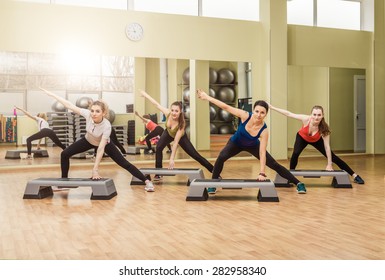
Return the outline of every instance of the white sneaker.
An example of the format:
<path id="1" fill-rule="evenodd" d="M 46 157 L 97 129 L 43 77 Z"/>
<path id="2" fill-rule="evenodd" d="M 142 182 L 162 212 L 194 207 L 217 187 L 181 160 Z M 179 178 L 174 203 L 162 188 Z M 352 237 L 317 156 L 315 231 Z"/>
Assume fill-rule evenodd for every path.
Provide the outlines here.
<path id="1" fill-rule="evenodd" d="M 145 191 L 150 192 L 154 192 L 155 190 L 153 183 L 150 181 L 147 183 L 146 182 Z"/>

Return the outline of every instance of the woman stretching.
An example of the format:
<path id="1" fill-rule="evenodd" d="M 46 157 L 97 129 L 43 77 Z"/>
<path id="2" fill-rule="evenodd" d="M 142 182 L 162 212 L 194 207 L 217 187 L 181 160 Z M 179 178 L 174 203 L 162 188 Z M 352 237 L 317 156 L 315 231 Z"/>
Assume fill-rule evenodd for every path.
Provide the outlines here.
<path id="1" fill-rule="evenodd" d="M 231 106 L 215 98 L 210 96 L 202 90 L 197 90 L 197 94 L 200 99 L 209 101 L 222 109 L 241 119 L 237 130 L 229 140 L 226 145 L 221 151 L 215 163 L 212 178 L 217 179 L 219 178 L 224 166 L 224 162 L 233 157 L 242 151 L 247 151 L 258 159 L 260 160 L 260 171 L 256 180 L 265 181 L 266 177 L 265 171 L 266 165 L 277 172 L 281 176 L 297 186 L 297 192 L 302 194 L 307 192 L 304 183 L 301 182 L 284 167 L 277 162 L 266 150 L 268 141 L 269 133 L 264 120 L 268 112 L 268 104 L 262 100 L 256 101 L 254 104 L 252 113 Z M 216 188 L 208 188 L 208 192 L 212 194 L 216 193 Z"/>
<path id="2" fill-rule="evenodd" d="M 149 192 L 154 192 L 154 187 L 151 181 L 147 179 L 143 173 L 137 168 L 125 159 L 114 144 L 110 141 L 111 125 L 107 118 L 109 111 L 107 104 L 100 100 L 94 101 L 88 110 L 76 106 L 67 100 L 53 93 L 42 88 L 39 88 L 42 90 L 49 96 L 54 98 L 68 109 L 75 113 L 83 116 L 86 120 L 86 133 L 84 137 L 72 144 L 61 152 L 61 166 L 62 178 L 68 178 L 70 163 L 70 157 L 74 155 L 87 151 L 91 149 L 97 148 L 97 152 L 92 171 L 91 179 L 98 180 L 102 178 L 98 171 L 101 160 L 105 151 L 110 157 L 110 158 L 137 178 L 146 183 L 145 190 Z"/>
<path id="3" fill-rule="evenodd" d="M 191 157 L 197 161 L 207 169 L 211 174 L 213 170 L 213 165 L 197 152 L 196 150 L 185 133 L 185 125 L 186 127 L 184 116 L 182 112 L 182 103 L 177 101 L 171 104 L 170 109 L 166 108 L 162 106 L 146 92 L 140 91 L 141 96 L 145 97 L 161 111 L 166 117 L 166 122 L 165 126 L 166 128 L 160 138 L 157 144 L 156 155 L 156 161 L 155 168 L 162 168 L 163 150 L 167 144 L 173 143 L 171 150 L 171 154 L 169 162 L 169 169 L 173 169 L 175 165 L 174 158 L 175 160 L 176 151 L 179 144 L 186 153 Z M 157 175 L 154 178 L 154 180 L 161 180 L 161 176 Z"/>
<path id="4" fill-rule="evenodd" d="M 135 111 L 135 115 L 141 119 L 145 125 L 145 127 L 149 132 L 145 138 L 146 139 L 144 139 L 148 148 L 148 152 L 149 154 L 153 154 L 155 152 L 153 148 L 152 149 L 151 139 L 157 136 L 161 136 L 164 131 L 164 129 L 150 119 L 149 115 L 145 115 L 141 116 L 137 111 Z M 168 151 L 166 152 L 171 152 L 171 145 L 167 143 Z"/>
<path id="5" fill-rule="evenodd" d="M 297 133 L 293 151 L 290 162 L 290 169 L 295 169 L 298 163 L 298 159 L 301 153 L 305 148 L 309 144 L 316 148 L 317 150 L 327 158 L 327 164 L 325 169 L 329 171 L 333 171 L 332 163 L 334 163 L 341 169 L 347 172 L 354 178 L 354 182 L 360 184 L 364 184 L 364 180 L 358 175 L 340 158 L 331 151 L 330 144 L 330 136 L 331 132 L 324 118 L 324 112 L 322 107 L 317 105 L 312 108 L 310 115 L 295 114 L 289 111 L 275 107 L 269 104 L 269 107 L 273 110 L 278 112 L 286 116 L 302 121 L 302 127 Z"/>
<path id="6" fill-rule="evenodd" d="M 38 113 L 36 117 L 32 115 L 27 111 L 23 109 L 16 106 L 15 107 L 16 109 L 21 111 L 27 116 L 32 119 L 36 121 L 37 125 L 39 131 L 36 133 L 28 137 L 26 141 L 27 143 L 27 157 L 28 159 L 32 159 L 32 141 L 39 140 L 39 141 L 37 145 L 37 149 L 40 149 L 40 145 L 41 139 L 47 137 L 51 139 L 57 146 L 63 149 L 67 148 L 63 144 L 55 133 L 49 126 L 46 113 Z"/>

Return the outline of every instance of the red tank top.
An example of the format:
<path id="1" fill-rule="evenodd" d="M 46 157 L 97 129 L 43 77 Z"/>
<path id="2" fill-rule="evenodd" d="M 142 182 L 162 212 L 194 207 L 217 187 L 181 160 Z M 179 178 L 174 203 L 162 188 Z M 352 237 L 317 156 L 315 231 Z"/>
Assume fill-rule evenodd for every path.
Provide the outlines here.
<path id="1" fill-rule="evenodd" d="M 309 122 L 306 126 L 302 126 L 302 127 L 298 132 L 301 137 L 306 141 L 312 143 L 316 142 L 321 138 L 321 134 L 320 134 L 319 130 L 313 135 L 309 135 Z"/>
<path id="2" fill-rule="evenodd" d="M 150 132 L 154 130 L 158 125 L 154 122 L 150 120 L 146 125 L 146 127 Z"/>

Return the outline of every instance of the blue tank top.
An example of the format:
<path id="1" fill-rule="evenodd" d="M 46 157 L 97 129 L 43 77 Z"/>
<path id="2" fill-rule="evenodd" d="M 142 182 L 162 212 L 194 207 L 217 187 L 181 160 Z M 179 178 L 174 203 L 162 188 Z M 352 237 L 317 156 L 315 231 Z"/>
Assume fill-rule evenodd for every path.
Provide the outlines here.
<path id="1" fill-rule="evenodd" d="M 250 119 L 252 115 L 253 114 L 249 112 L 249 116 L 247 120 L 244 122 L 239 124 L 237 130 L 234 134 L 230 139 L 230 140 L 238 146 L 243 147 L 249 147 L 258 146 L 260 142 L 259 140 L 260 136 L 264 129 L 268 128 L 265 122 L 262 128 L 261 128 L 256 136 L 253 136 L 248 133 L 246 129 L 246 125 Z"/>

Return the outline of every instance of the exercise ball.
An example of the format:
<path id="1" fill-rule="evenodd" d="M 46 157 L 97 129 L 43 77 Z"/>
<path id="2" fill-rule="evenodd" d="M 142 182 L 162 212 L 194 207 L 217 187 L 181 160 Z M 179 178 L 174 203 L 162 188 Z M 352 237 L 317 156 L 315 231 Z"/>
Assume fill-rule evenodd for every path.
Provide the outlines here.
<path id="1" fill-rule="evenodd" d="M 107 115 L 107 119 L 110 121 L 111 125 L 114 121 L 115 119 L 115 113 L 114 111 L 110 109 L 109 112 L 108 117 Z"/>
<path id="2" fill-rule="evenodd" d="M 185 84 L 189 84 L 190 80 L 190 77 L 189 68 L 186 68 L 183 73 L 182 75 L 183 83 Z"/>
<path id="3" fill-rule="evenodd" d="M 186 87 L 183 91 L 183 99 L 185 102 L 189 102 L 190 100 L 190 91 L 189 87 Z"/>
<path id="4" fill-rule="evenodd" d="M 210 113 L 210 121 L 214 120 L 216 116 L 217 113 L 214 107 L 212 106 L 209 107 Z"/>
<path id="5" fill-rule="evenodd" d="M 218 134 L 218 130 L 217 126 L 213 123 L 210 123 L 210 134 Z"/>
<path id="6" fill-rule="evenodd" d="M 214 84 L 216 83 L 218 78 L 218 74 L 216 70 L 210 67 L 209 70 L 209 82 L 210 84 Z"/>
<path id="7" fill-rule="evenodd" d="M 76 106 L 82 108 L 88 109 L 90 105 L 93 101 L 93 99 L 89 97 L 85 96 L 84 97 L 80 97 L 76 102 Z"/>
<path id="8" fill-rule="evenodd" d="M 185 105 L 184 111 L 184 115 L 186 119 L 189 119 L 190 117 L 190 106 L 189 105 Z"/>
<path id="9" fill-rule="evenodd" d="M 217 94 L 217 98 L 223 102 L 228 103 L 234 102 L 235 97 L 235 93 L 233 89 L 230 87 L 222 87 L 218 92 Z"/>
<path id="10" fill-rule="evenodd" d="M 65 112 L 66 110 L 65 106 L 61 103 L 57 101 L 56 101 L 52 104 L 51 108 L 53 112 Z"/>
<path id="11" fill-rule="evenodd" d="M 217 79 L 218 83 L 223 84 L 229 84 L 233 83 L 235 78 L 234 74 L 231 70 L 226 68 L 223 68 L 218 71 L 218 77 Z"/>
<path id="12" fill-rule="evenodd" d="M 230 125 L 223 125 L 221 126 L 220 126 L 218 130 L 219 132 L 219 134 L 229 134 L 233 133 L 233 131 Z"/>
<path id="13" fill-rule="evenodd" d="M 225 122 L 232 121 L 233 119 L 233 115 L 227 111 L 222 109 L 220 109 L 218 113 L 220 120 L 227 121 Z"/>
<path id="14" fill-rule="evenodd" d="M 209 91 L 209 96 L 210 96 L 214 98 L 215 98 L 216 94 L 215 90 L 212 88 L 210 88 Z"/>

